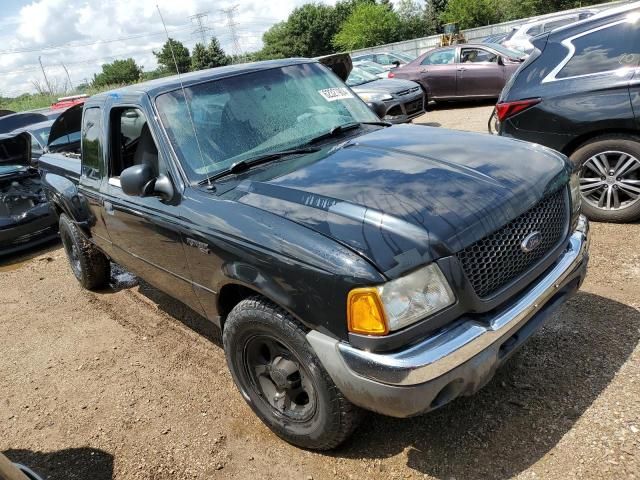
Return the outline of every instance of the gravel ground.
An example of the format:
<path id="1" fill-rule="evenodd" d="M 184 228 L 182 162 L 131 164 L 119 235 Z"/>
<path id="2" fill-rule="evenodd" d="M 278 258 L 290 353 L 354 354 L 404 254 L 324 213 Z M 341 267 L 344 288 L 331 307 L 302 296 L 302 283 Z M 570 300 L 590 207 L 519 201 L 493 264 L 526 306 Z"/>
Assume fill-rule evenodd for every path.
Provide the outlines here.
<path id="1" fill-rule="evenodd" d="M 499 478 L 639 478 L 640 466 L 640 225 L 593 224 L 592 260 L 589 274 L 582 290 L 475 396 L 458 400 L 434 413 L 406 421 L 371 415 L 345 446 L 335 452 L 320 454 L 297 449 L 282 442 L 256 419 L 233 385 L 214 328 L 179 303 L 119 272 L 111 289 L 96 294 L 81 290 L 71 273 L 62 249 L 56 244 L 0 263 L 0 325 L 4 330 L 0 342 L 0 450 L 12 459 L 33 466 L 49 479 L 72 480 L 262 478 L 303 479 L 350 478 L 354 479 L 421 478 L 454 479 Z M 416 122 L 484 131 L 491 107 L 484 104 L 434 110 Z"/>

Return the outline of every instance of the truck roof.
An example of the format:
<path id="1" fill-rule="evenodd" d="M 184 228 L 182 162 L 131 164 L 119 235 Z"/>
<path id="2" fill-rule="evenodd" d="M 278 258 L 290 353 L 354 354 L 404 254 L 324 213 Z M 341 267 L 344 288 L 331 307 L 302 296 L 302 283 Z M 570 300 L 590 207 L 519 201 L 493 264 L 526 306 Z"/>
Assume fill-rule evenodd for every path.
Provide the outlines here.
<path id="1" fill-rule="evenodd" d="M 162 93 L 178 89 L 181 85 L 180 80 L 184 86 L 191 85 L 219 78 L 241 74 L 300 64 L 315 62 L 313 59 L 301 58 L 293 58 L 289 59 L 272 60 L 226 66 L 203 70 L 165 77 L 131 85 L 98 94 L 90 98 L 86 103 L 92 103 L 97 100 L 98 102 L 102 99 L 117 96 L 127 96 L 127 97 L 145 94 L 154 97 Z"/>

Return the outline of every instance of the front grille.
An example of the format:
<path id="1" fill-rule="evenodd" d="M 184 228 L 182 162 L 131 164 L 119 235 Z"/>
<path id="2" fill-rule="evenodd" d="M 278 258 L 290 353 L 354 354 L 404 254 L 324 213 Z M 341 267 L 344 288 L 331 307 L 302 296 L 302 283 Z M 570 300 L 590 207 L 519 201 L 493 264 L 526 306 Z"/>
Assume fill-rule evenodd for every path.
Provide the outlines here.
<path id="1" fill-rule="evenodd" d="M 407 113 L 407 115 L 410 115 L 419 111 L 423 108 L 423 104 L 422 99 L 420 99 L 415 101 L 407 103 L 405 106 L 405 109 Z"/>
<path id="2" fill-rule="evenodd" d="M 406 95 L 410 93 L 414 93 L 421 89 L 419 88 L 421 87 L 413 87 L 411 88 L 397 92 L 396 95 L 401 96 L 402 96 Z"/>
<path id="3" fill-rule="evenodd" d="M 457 256 L 468 279 L 479 297 L 486 297 L 496 292 L 513 280 L 534 267 L 553 249 L 557 246 L 567 232 L 568 210 L 565 189 L 560 190 L 548 196 L 535 206 L 499 230 L 457 253 Z M 527 254 L 521 246 L 525 238 L 537 231 L 541 234 L 541 243 Z"/>

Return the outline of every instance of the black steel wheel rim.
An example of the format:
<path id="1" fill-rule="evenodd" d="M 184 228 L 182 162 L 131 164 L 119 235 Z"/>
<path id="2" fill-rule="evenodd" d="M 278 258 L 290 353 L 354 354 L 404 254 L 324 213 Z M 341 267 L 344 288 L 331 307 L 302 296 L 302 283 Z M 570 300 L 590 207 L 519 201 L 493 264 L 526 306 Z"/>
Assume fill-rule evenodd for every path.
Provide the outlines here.
<path id="1" fill-rule="evenodd" d="M 629 207 L 640 201 L 640 161 L 634 156 L 625 152 L 612 150 L 603 152 L 592 156 L 583 164 L 580 174 L 580 189 L 583 200 L 598 209 L 613 211 Z"/>
<path id="2" fill-rule="evenodd" d="M 72 269 L 76 277 L 80 277 L 81 272 L 80 257 L 80 253 L 76 244 L 71 239 L 68 233 L 66 231 L 63 235 L 63 244 L 70 263 Z"/>
<path id="3" fill-rule="evenodd" d="M 315 389 L 307 369 L 286 344 L 273 336 L 265 334 L 252 336 L 246 341 L 243 353 L 243 363 L 245 374 L 249 380 L 249 386 L 253 392 L 272 412 L 275 416 L 280 417 L 292 422 L 305 422 L 314 416 L 316 410 L 317 398 Z"/>

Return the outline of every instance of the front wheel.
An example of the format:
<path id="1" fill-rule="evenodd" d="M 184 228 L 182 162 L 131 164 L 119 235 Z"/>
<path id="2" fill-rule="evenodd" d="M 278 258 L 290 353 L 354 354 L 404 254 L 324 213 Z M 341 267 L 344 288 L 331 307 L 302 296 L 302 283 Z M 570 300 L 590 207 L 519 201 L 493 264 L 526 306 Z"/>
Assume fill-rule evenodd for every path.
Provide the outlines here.
<path id="1" fill-rule="evenodd" d="M 582 206 L 583 211 L 591 220 L 610 222 L 629 222 L 640 218 L 640 138 L 630 135 L 609 135 L 597 138 L 581 147 L 571 155 L 571 159 L 580 169 L 580 189 L 583 201 Z"/>
<path id="2" fill-rule="evenodd" d="M 223 343 L 228 365 L 236 384 L 246 401 L 260 419 L 275 433 L 286 441 L 300 447 L 319 450 L 328 450 L 336 447 L 344 441 L 358 425 L 361 413 L 359 409 L 346 400 L 326 372 L 307 341 L 303 328 L 286 312 L 260 297 L 254 297 L 240 302 L 230 313 L 223 329 Z"/>
<path id="3" fill-rule="evenodd" d="M 98 289 L 106 286 L 110 279 L 110 263 L 107 257 L 94 245 L 87 239 L 79 229 L 69 218 L 66 214 L 61 214 L 59 221 L 59 233 L 72 270 L 76 278 L 84 288 L 91 290 Z"/>

